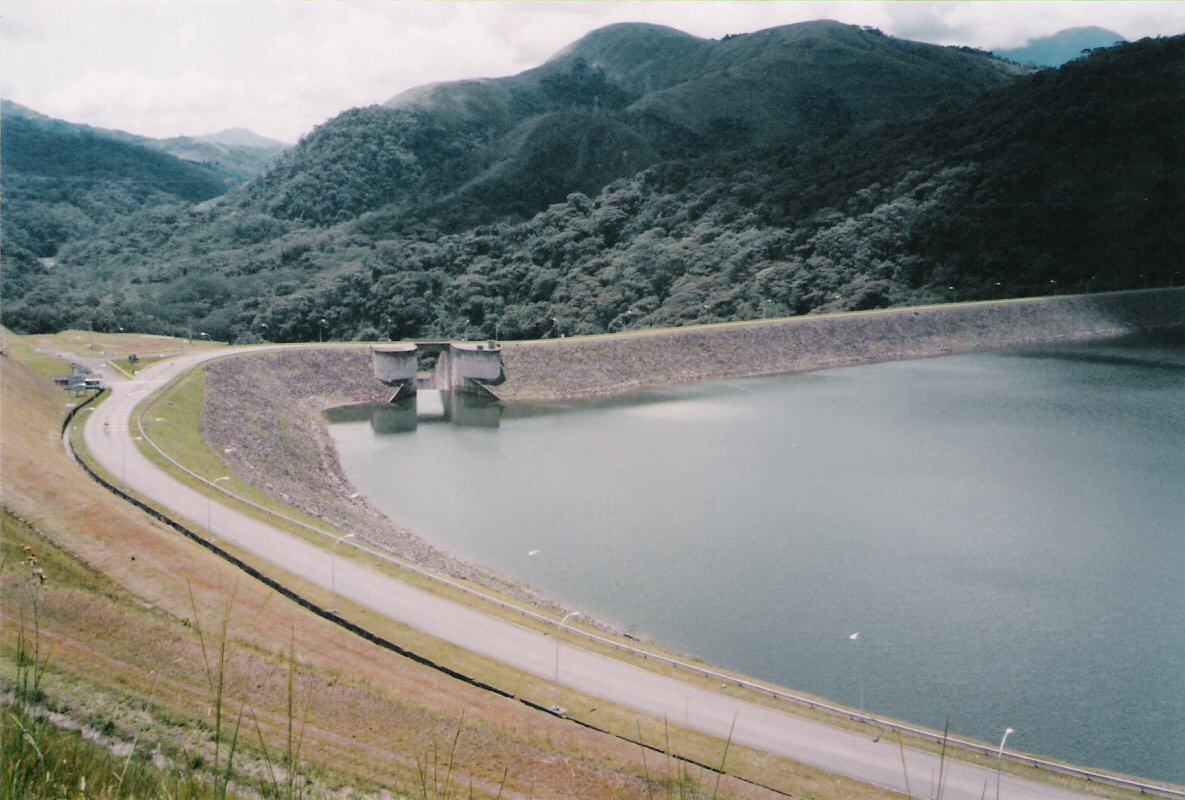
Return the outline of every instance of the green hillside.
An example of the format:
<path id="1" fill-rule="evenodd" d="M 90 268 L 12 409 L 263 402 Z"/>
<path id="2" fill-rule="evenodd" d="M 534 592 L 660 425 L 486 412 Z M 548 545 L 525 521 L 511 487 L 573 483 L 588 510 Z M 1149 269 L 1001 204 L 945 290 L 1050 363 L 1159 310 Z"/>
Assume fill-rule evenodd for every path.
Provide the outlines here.
<path id="1" fill-rule="evenodd" d="M 135 144 L 116 140 L 92 129 L 48 118 L 5 100 L 0 118 L 0 150 L 3 166 L 4 247 L 23 248 L 37 256 L 53 256 L 61 242 L 92 232 L 103 224 L 139 208 L 170 202 L 198 202 L 224 193 L 230 182 L 208 169 Z"/>
<path id="2" fill-rule="evenodd" d="M 954 300 L 1165 285 L 1180 281 L 1179 254 L 1185 246 L 1185 144 L 1180 109 L 1185 98 L 1185 39 L 1178 37 L 1117 47 L 1057 69 L 1029 75 L 969 102 L 946 101 L 924 116 L 883 126 L 858 125 L 820 140 L 669 159 L 594 191 L 572 194 L 525 222 L 494 222 L 440 234 L 441 220 L 406 215 L 396 202 L 365 212 L 400 189 L 390 174 L 427 181 L 417 147 L 451 147 L 448 137 L 393 121 L 430 100 L 456 118 L 497 118 L 509 93 L 492 80 L 479 92 L 428 88 L 386 110 L 361 109 L 325 126 L 282 159 L 281 166 L 215 207 L 143 212 L 67 249 L 55 274 L 5 311 L 10 324 L 25 330 L 114 325 L 154 331 L 201 329 L 222 340 L 315 340 L 323 317 L 333 338 L 436 336 L 522 338 Z M 579 159 L 548 157 L 546 129 L 565 130 L 591 154 L 595 141 L 631 142 L 619 119 L 584 104 L 581 125 L 556 111 L 537 116 L 498 146 L 539 162 L 531 174 L 561 173 L 563 180 L 580 171 Z M 431 169 L 469 187 L 503 176 L 509 199 L 516 169 L 507 159 L 452 176 L 438 160 Z M 297 191 L 298 179 L 322 186 L 329 170 L 366 198 L 342 213 L 343 196 Z M 608 75 L 586 58 L 580 85 L 596 106 L 614 100 Z M 291 170 L 317 148 L 337 156 L 314 175 Z M 374 128 L 373 148 L 363 153 L 348 133 L 364 123 Z M 654 66 L 652 79 L 679 83 L 671 60 Z M 261 197 L 287 202 L 282 213 L 257 209 Z M 313 226 L 296 209 L 311 208 L 328 221 Z M 390 165 L 363 180 L 368 159 Z M 457 198 L 457 221 L 473 209 Z M 690 50 L 700 40 L 672 37 Z"/>
<path id="3" fill-rule="evenodd" d="M 417 88 L 379 106 L 352 110 L 319 127 L 249 188 L 242 207 L 303 224 L 328 225 L 386 208 L 404 229 L 417 221 L 454 231 L 480 223 L 523 220 L 576 191 L 595 194 L 605 183 L 665 160 L 741 149 L 749 146 L 810 141 L 857 124 L 905 118 L 947 98 L 968 99 L 1014 78 L 1024 70 L 978 52 L 913 43 L 839 23 L 812 21 L 714 42 L 655 25 L 621 24 L 594 31 L 538 68 L 508 78 L 462 81 Z"/>

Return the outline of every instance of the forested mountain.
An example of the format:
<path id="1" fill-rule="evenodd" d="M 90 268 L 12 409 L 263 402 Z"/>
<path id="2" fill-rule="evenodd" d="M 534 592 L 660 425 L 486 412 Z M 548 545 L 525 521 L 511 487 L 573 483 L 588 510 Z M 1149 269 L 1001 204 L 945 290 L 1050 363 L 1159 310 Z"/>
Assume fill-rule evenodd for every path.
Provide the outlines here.
<path id="1" fill-rule="evenodd" d="M 5 100 L 0 117 L 0 146 L 2 150 L 5 247 L 23 247 L 38 256 L 52 256 L 61 242 L 91 233 L 101 225 L 139 208 L 170 202 L 196 202 L 223 194 L 232 183 L 206 166 L 186 162 L 131 141 L 120 140 L 117 135 L 47 117 Z"/>
<path id="2" fill-rule="evenodd" d="M 214 198 L 259 172 L 282 152 L 284 145 L 244 131 L 229 131 L 205 137 L 179 137 L 161 141 L 57 120 L 5 99 L 0 110 L 0 162 L 2 166 L 2 235 L 5 297 L 20 296 L 46 267 L 36 260 L 54 257 L 63 243 L 93 235 L 100 227 L 142 209 L 173 204 L 186 205 Z"/>
<path id="3" fill-rule="evenodd" d="M 1018 48 L 994 51 L 997 55 L 1020 63 L 1046 67 L 1056 67 L 1082 56 L 1087 52 L 1096 48 L 1108 47 L 1127 40 L 1121 35 L 1108 29 L 1091 26 L 1082 26 L 1063 30 L 1049 36 L 1037 38 Z"/>
<path id="4" fill-rule="evenodd" d="M 207 167 L 191 163 L 95 129 L 50 118 L 6 100 L 0 110 L 0 160 L 2 164 L 0 220 L 3 250 L 3 286 L 5 299 L 21 296 L 47 268 L 37 260 L 53 257 L 64 242 L 94 234 L 100 227 L 140 209 L 172 203 L 193 203 L 223 194 L 232 182 Z"/>
<path id="5" fill-rule="evenodd" d="M 324 226 L 382 210 L 392 228 L 403 229 L 425 222 L 449 232 L 488 222 L 523 220 L 574 192 L 594 194 L 607 183 L 663 161 L 770 144 L 807 142 L 856 125 L 909 117 L 944 99 L 968 99 L 1012 79 L 1024 70 L 977 51 L 921 44 L 885 36 L 876 31 L 822 21 L 792 25 L 714 41 L 655 25 L 618 24 L 591 33 L 539 67 L 508 78 L 453 82 L 414 89 L 380 106 L 352 110 L 318 128 L 245 192 L 241 207 L 287 221 Z"/>
<path id="6" fill-rule="evenodd" d="M 291 215 L 259 209 L 263 184 L 291 187 L 285 165 L 310 155 L 303 145 L 286 155 L 276 170 L 216 204 L 148 211 L 110 226 L 92 239 L 63 248 L 62 267 L 4 311 L 9 325 L 28 331 L 80 326 L 168 331 L 202 330 L 223 339 L 315 340 L 322 317 L 335 338 L 442 336 L 519 338 L 963 299 L 1164 285 L 1180 281 L 1180 253 L 1185 251 L 1185 37 L 1122 45 L 1054 69 L 1027 75 L 969 102 L 947 101 L 920 117 L 876 127 L 860 126 L 807 143 L 776 144 L 664 161 L 592 194 L 574 193 L 525 222 L 495 222 L 441 235 L 427 218 L 406 226 L 391 206 L 346 214 L 335 224 L 311 225 Z M 443 92 L 454 115 L 479 114 L 479 94 Z M 438 87 L 395 100 L 396 111 L 429 98 L 446 106 Z M 330 123 L 304 143 L 346 129 Z M 675 68 L 657 64 L 653 84 Z M 599 74 L 586 54 L 584 72 Z"/>

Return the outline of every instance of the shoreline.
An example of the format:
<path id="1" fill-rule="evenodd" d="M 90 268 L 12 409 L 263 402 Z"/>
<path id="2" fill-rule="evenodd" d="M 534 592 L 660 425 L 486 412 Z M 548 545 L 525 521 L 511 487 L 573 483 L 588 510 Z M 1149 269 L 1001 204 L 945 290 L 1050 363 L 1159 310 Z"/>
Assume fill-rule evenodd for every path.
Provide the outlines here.
<path id="1" fill-rule="evenodd" d="M 1116 336 L 1185 324 L 1185 288 L 901 309 L 640 332 L 502 345 L 507 381 L 495 391 L 505 403 L 572 400 L 624 394 L 662 385 L 795 373 L 842 366 Z M 561 613 L 569 610 L 531 586 L 450 554 L 379 511 L 347 480 L 329 434 L 324 412 L 337 406 L 387 402 L 390 391 L 373 377 L 368 350 L 353 346 L 340 348 L 294 349 L 221 359 L 206 367 L 202 424 L 207 441 L 233 471 L 256 488 L 392 554 L 449 577 L 469 581 L 538 608 Z M 585 618 L 600 629 L 624 635 L 623 631 L 605 621 Z"/>

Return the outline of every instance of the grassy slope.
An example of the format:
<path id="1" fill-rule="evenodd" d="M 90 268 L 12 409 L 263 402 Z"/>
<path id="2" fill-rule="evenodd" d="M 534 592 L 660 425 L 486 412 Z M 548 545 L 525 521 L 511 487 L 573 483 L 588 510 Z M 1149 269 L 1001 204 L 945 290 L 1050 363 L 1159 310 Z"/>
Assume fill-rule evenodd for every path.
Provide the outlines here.
<path id="1" fill-rule="evenodd" d="M 196 607 L 204 631 L 216 631 L 224 609 L 231 619 L 228 709 L 244 707 L 256 717 L 272 752 L 278 752 L 286 721 L 287 647 L 295 641 L 299 697 L 311 696 L 305 770 L 317 784 L 418 790 L 417 765 L 438 750 L 443 763 L 460 724 L 459 785 L 473 784 L 479 793 L 496 793 L 505 773 L 508 795 L 637 797 L 646 794 L 648 783 L 639 750 L 471 688 L 371 646 L 300 610 L 145 516 L 120 503 L 88 480 L 65 456 L 57 434 L 64 405 L 62 392 L 10 357 L 3 358 L 3 502 L 9 511 L 4 524 L 3 671 L 6 685 L 13 679 L 15 641 L 23 619 L 28 628 L 36 591 L 42 649 L 51 653 L 44 683 L 49 705 L 59 712 L 139 748 L 177 758 L 184 752 L 211 759 L 210 694 L 203 675 L 201 649 L 191 621 Z M 20 547 L 33 548 L 49 580 L 33 591 Z M 244 757 L 245 766 L 261 769 L 257 751 Z M 246 744 L 259 751 L 253 721 Z"/>

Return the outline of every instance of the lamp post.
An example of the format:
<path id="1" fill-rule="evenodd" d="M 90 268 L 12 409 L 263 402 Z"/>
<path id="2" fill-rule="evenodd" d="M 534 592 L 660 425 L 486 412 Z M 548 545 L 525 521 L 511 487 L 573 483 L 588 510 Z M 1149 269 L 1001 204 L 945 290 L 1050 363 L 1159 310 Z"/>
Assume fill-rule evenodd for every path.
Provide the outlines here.
<path id="1" fill-rule="evenodd" d="M 230 476 L 222 476 L 210 481 L 210 489 L 207 495 L 207 527 L 209 535 L 213 537 L 214 533 L 212 529 L 212 496 L 214 489 L 219 482 L 223 481 L 230 480 Z"/>
<path id="2" fill-rule="evenodd" d="M 996 793 L 996 800 L 999 800 L 1000 792 L 1000 779 L 1002 767 L 1002 753 L 1007 739 L 1010 734 L 1014 732 L 1014 728 L 1008 727 L 1005 731 L 1000 743 L 998 754 Z"/>
<path id="3" fill-rule="evenodd" d="M 323 343 L 324 333 L 324 327 L 328 324 L 326 319 L 322 318 L 319 321 L 319 343 Z"/>
<path id="4" fill-rule="evenodd" d="M 859 646 L 860 633 L 857 631 L 849 636 L 849 640 L 855 643 L 858 649 L 857 659 L 858 663 L 859 707 L 860 713 L 863 714 L 864 710 L 864 673 L 862 652 Z"/>
<path id="5" fill-rule="evenodd" d="M 260 327 L 263 331 L 262 336 L 263 341 L 267 342 L 270 334 L 269 327 L 268 323 L 260 323 Z"/>
<path id="6" fill-rule="evenodd" d="M 580 616 L 580 612 L 574 611 L 564 616 L 561 621 L 557 624 L 555 666 L 554 697 L 553 708 L 557 713 L 560 712 L 559 668 L 560 648 L 559 635 L 567 621 L 574 616 Z"/>
<path id="7" fill-rule="evenodd" d="M 335 539 L 334 543 L 331 548 L 331 589 L 332 599 L 330 612 L 336 614 L 336 602 L 337 598 L 336 589 L 336 547 L 345 539 L 353 538 L 356 534 L 354 533 L 349 533 Z"/>

